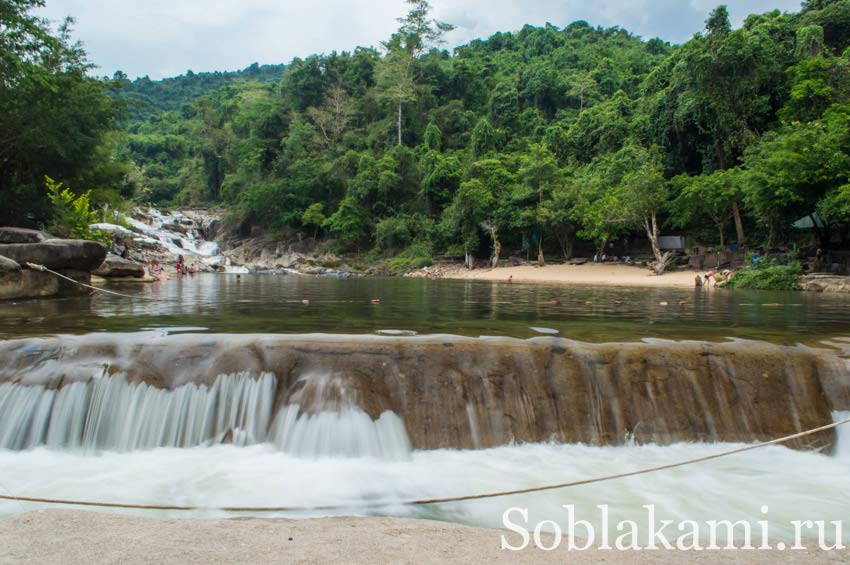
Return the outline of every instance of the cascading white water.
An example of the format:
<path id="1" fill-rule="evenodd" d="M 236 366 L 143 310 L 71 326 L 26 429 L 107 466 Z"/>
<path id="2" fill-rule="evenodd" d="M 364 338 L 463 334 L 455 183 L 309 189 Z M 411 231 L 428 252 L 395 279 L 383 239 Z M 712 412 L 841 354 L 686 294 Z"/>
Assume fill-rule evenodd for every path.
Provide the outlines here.
<path id="1" fill-rule="evenodd" d="M 844 424 L 836 428 L 836 442 L 834 452 L 834 456 L 839 459 L 842 460 L 850 461 L 850 424 Z M 836 422 L 850 418 L 850 411 L 837 411 L 833 413 L 833 419 Z"/>
<path id="2" fill-rule="evenodd" d="M 384 411 L 376 421 L 357 407 L 346 407 L 337 412 L 326 411 L 314 414 L 302 413 L 298 405 L 285 406 L 279 413 L 271 433 L 271 441 L 285 452 L 301 457 L 325 457 L 330 456 L 359 457 L 366 456 L 387 459 L 402 459 L 410 456 L 411 446 L 403 422 L 393 411 Z"/>
<path id="3" fill-rule="evenodd" d="M 123 374 L 75 383 L 56 389 L 10 383 L 0 384 L 0 448 L 19 450 L 45 444 L 51 447 L 63 447 L 125 451 L 158 447 L 188 447 L 230 439 L 234 443 L 245 445 L 264 441 L 271 417 L 275 383 L 273 375 L 265 373 L 256 379 L 245 373 L 219 376 L 211 387 L 189 384 L 170 390 L 160 389 L 144 383 L 129 383 Z"/>
<path id="4" fill-rule="evenodd" d="M 205 223 L 210 217 L 193 213 L 187 218 L 191 220 L 188 227 L 181 222 L 188 217 L 180 212 L 174 212 L 167 216 L 155 209 L 147 209 L 144 213 L 144 220 L 129 216 L 125 216 L 125 221 L 138 231 L 145 235 L 149 243 L 155 243 L 165 248 L 174 256 L 183 255 L 187 258 L 193 256 L 211 266 L 220 265 L 224 260 L 218 243 L 204 240 L 198 227 L 198 223 Z M 185 233 L 164 227 L 170 224 L 178 224 L 183 226 Z M 233 267 L 234 272 L 249 272 L 241 267 Z"/>
<path id="5" fill-rule="evenodd" d="M 384 459 L 403 459 L 410 457 L 411 445 L 403 421 L 394 412 L 386 410 L 375 421 L 356 404 L 356 394 L 352 393 L 343 376 L 323 373 L 313 373 L 302 377 L 295 385 L 295 391 L 277 415 L 270 431 L 270 441 L 285 452 L 301 457 L 376 457 Z"/>
<path id="6" fill-rule="evenodd" d="M 211 387 L 189 383 L 169 391 L 141 383 L 129 383 L 124 373 L 70 384 L 57 389 L 11 383 L 0 383 L 0 448 L 21 450 L 43 445 L 55 448 L 92 449 L 127 451 L 160 447 L 186 447 L 225 442 L 248 445 L 269 441 L 285 452 L 302 457 L 344 456 L 401 459 L 409 457 L 411 446 L 403 421 L 393 411 L 385 411 L 376 421 L 356 405 L 338 377 L 327 375 L 314 375 L 299 381 L 300 388 L 272 421 L 276 381 L 272 374 L 264 373 L 257 379 L 246 373 L 219 376 Z"/>

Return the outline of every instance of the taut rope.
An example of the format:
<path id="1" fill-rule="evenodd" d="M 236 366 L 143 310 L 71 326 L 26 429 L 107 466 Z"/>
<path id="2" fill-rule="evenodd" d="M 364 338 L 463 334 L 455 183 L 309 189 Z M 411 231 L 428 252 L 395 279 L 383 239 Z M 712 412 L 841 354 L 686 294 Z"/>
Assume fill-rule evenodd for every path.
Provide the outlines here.
<path id="1" fill-rule="evenodd" d="M 101 288 L 95 287 L 91 285 L 83 283 L 39 264 L 35 264 L 27 262 L 26 266 L 31 269 L 43 272 L 47 272 L 70 282 L 95 291 L 131 299 L 154 301 L 160 302 L 165 301 L 174 301 L 174 299 L 149 297 L 136 295 L 136 296 L 121 293 Z"/>

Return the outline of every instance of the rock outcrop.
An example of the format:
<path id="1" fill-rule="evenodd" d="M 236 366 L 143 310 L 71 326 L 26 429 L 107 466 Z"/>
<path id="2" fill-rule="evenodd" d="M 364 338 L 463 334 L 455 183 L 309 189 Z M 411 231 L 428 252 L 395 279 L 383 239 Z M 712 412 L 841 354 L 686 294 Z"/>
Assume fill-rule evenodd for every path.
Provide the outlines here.
<path id="1" fill-rule="evenodd" d="M 0 244 L 15 244 L 38 243 L 50 238 L 41 231 L 23 228 L 9 227 L 0 227 Z"/>
<path id="2" fill-rule="evenodd" d="M 850 277 L 846 276 L 842 276 L 821 274 L 806 275 L 801 279 L 800 286 L 801 290 L 830 293 L 839 293 L 850 292 Z"/>
<path id="3" fill-rule="evenodd" d="M 41 265 L 54 270 L 60 270 L 67 269 L 90 272 L 99 267 L 106 256 L 107 251 L 105 246 L 97 242 L 86 240 L 75 240 L 49 239 L 38 243 L 18 244 L 7 244 L 0 246 L 0 254 L 19 263 L 23 267 L 27 262 Z"/>
<path id="4" fill-rule="evenodd" d="M 141 278 L 145 276 L 145 270 L 143 265 L 111 254 L 108 254 L 101 265 L 93 271 L 93 274 L 105 278 L 117 278 L 130 277 Z"/>
<path id="5" fill-rule="evenodd" d="M 301 411 L 310 413 L 333 410 L 342 392 L 375 420 L 388 409 L 402 418 L 413 448 L 481 448 L 517 442 L 555 441 L 610 446 L 628 441 L 666 443 L 682 441 L 763 441 L 832 423 L 832 411 L 850 409 L 850 373 L 847 361 L 832 350 L 780 346 L 757 342 L 678 342 L 586 344 L 558 338 L 512 339 L 504 338 L 328 336 L 184 335 L 152 338 L 149 334 L 93 335 L 0 342 L 0 380 L 31 386 L 59 387 L 101 375 L 106 367 L 110 373 L 125 373 L 130 381 L 171 389 L 190 383 L 211 386 L 219 374 L 274 374 L 274 411 L 309 396 L 309 403 L 299 403 Z M 830 430 L 789 443 L 793 448 L 829 450 L 835 439 Z M 306 397 L 303 391 L 313 380 L 318 383 Z"/>
<path id="6" fill-rule="evenodd" d="M 44 266 L 78 282 L 89 284 L 92 270 L 99 267 L 106 255 L 106 248 L 100 243 L 84 240 L 48 239 L 42 232 L 17 228 L 0 228 L 0 242 L 0 300 L 5 299 L 48 297 L 62 295 L 86 294 L 88 290 L 75 283 L 46 272 L 27 268 L 28 263 Z"/>

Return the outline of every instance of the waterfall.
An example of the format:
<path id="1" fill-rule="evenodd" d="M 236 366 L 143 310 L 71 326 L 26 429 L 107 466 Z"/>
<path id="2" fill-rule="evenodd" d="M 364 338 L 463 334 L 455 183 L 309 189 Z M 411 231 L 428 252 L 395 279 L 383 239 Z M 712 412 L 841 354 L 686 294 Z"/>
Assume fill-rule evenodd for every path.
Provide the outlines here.
<path id="1" fill-rule="evenodd" d="M 376 421 L 358 407 L 346 407 L 337 412 L 326 411 L 313 414 L 303 413 L 298 405 L 288 405 L 279 412 L 271 433 L 271 441 L 282 450 L 293 455 L 304 457 L 321 457 L 330 456 L 359 457 L 366 456 L 387 459 L 403 459 L 408 457 L 411 449 L 403 421 L 392 411 L 384 411 Z"/>
<path id="2" fill-rule="evenodd" d="M 407 451 L 408 441 L 416 449 L 485 448 L 514 443 L 558 442 L 607 445 L 687 442 L 754 442 L 777 438 L 830 423 L 834 412 L 850 410 L 850 381 L 845 360 L 829 350 L 745 342 L 712 343 L 684 342 L 587 344 L 551 337 L 522 340 L 496 338 L 286 335 L 272 334 L 178 334 L 159 337 L 146 333 L 120 335 L 100 334 L 0 341 L 0 406 L 0 445 L 17 449 L 40 444 L 118 449 L 164 445 L 194 445 L 210 441 L 267 442 L 301 455 L 353 454 L 394 456 Z M 223 410 L 216 396 L 232 394 L 234 403 L 247 402 L 249 377 L 213 384 L 212 377 L 244 369 L 269 374 L 263 393 L 254 400 L 263 409 L 237 420 L 210 423 L 203 412 Z M 837 434 L 831 430 L 787 443 L 791 448 L 833 450 Z M 91 381 L 92 371 L 105 365 L 125 380 Z"/>
<path id="3" fill-rule="evenodd" d="M 384 411 L 376 421 L 356 405 L 343 380 L 327 375 L 317 375 L 297 382 L 294 393 L 272 422 L 276 383 L 273 373 L 264 373 L 257 379 L 243 372 L 219 376 L 211 386 L 191 383 L 167 390 L 141 382 L 132 384 L 123 373 L 52 388 L 7 382 L 0 384 L 0 448 L 19 450 L 45 445 L 49 447 L 94 450 L 128 451 L 161 447 L 186 447 L 227 442 L 239 445 L 249 445 L 269 441 L 283 451 L 297 456 L 316 457 L 333 455 L 355 457 L 365 456 L 392 459 L 407 458 L 412 448 L 402 420 L 392 411 Z"/>
<path id="4" fill-rule="evenodd" d="M 190 383 L 171 390 L 160 389 L 145 383 L 130 383 L 124 374 L 78 382 L 57 389 L 8 383 L 0 383 L 0 448 L 20 450 L 42 445 L 80 449 L 102 449 L 122 451 L 160 447 L 189 447 L 211 442 L 230 441 L 241 444 L 264 442 L 271 417 L 275 386 L 274 376 L 266 372 L 256 379 L 245 373 L 219 376 L 211 387 Z"/>
<path id="5" fill-rule="evenodd" d="M 272 426 L 269 440 L 282 450 L 297 456 L 316 457 L 333 456 L 356 457 L 367 456 L 388 459 L 402 459 L 410 456 L 411 446 L 403 421 L 394 412 L 387 410 L 381 413 L 376 421 L 357 405 L 357 395 L 346 378 L 338 374 L 314 373 L 300 378 L 293 386 L 287 405 L 280 410 Z"/>

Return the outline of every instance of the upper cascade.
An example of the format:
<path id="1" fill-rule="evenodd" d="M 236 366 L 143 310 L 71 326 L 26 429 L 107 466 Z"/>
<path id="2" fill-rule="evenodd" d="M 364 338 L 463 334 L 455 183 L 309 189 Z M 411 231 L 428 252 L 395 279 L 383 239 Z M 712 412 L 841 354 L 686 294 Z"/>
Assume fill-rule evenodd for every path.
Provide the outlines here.
<path id="1" fill-rule="evenodd" d="M 182 255 L 188 263 L 199 262 L 206 266 L 236 273 L 247 272 L 244 268 L 232 265 L 222 254 L 221 246 L 213 240 L 221 224 L 220 217 L 213 213 L 189 210 L 183 211 L 163 212 L 154 208 L 136 208 L 125 218 L 136 234 L 130 234 L 135 245 L 142 248 L 162 248 L 174 257 Z"/>

